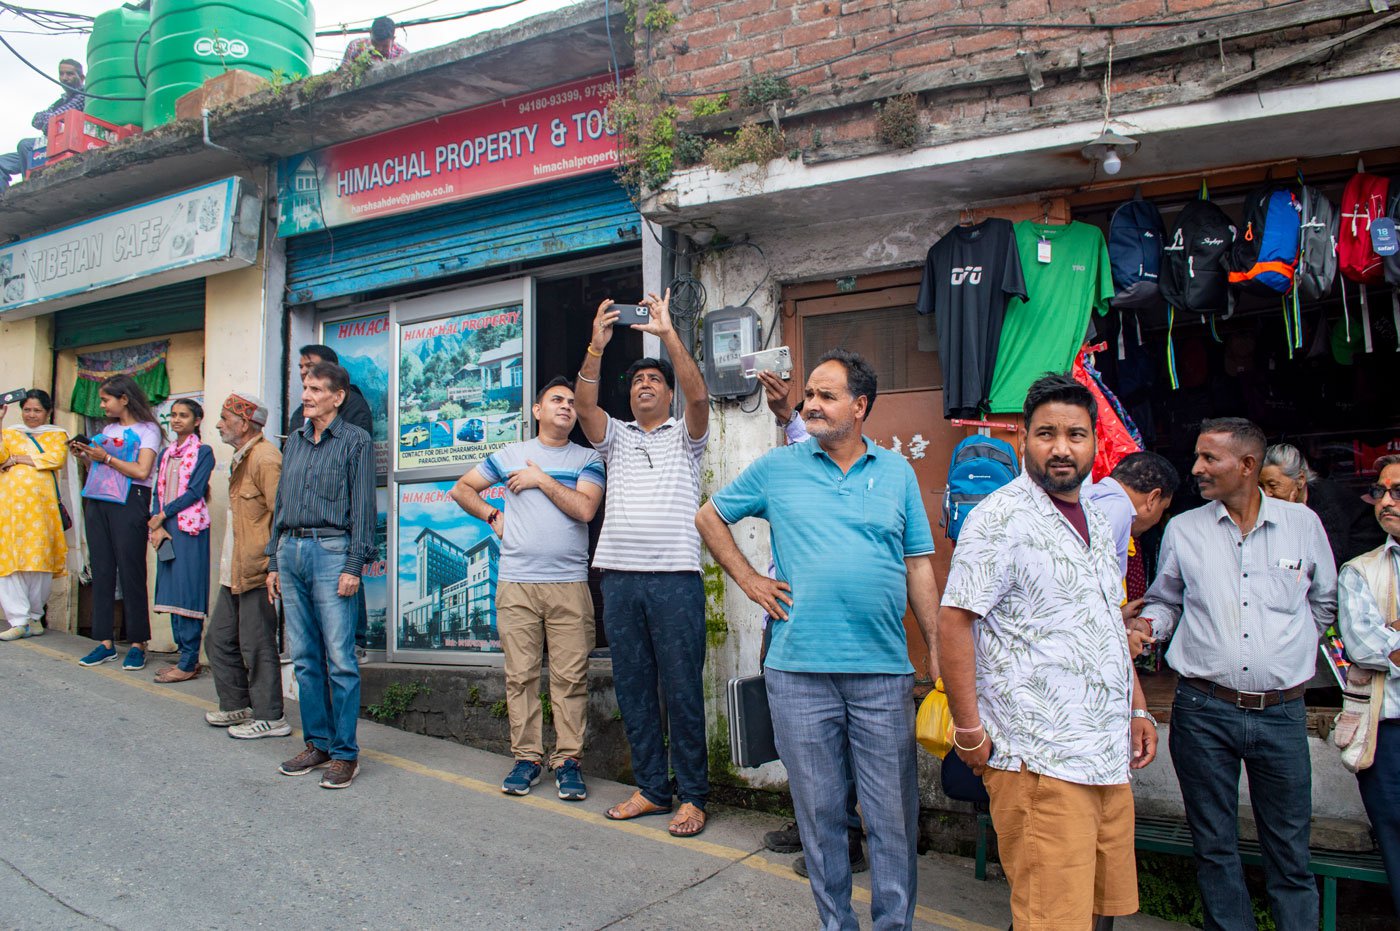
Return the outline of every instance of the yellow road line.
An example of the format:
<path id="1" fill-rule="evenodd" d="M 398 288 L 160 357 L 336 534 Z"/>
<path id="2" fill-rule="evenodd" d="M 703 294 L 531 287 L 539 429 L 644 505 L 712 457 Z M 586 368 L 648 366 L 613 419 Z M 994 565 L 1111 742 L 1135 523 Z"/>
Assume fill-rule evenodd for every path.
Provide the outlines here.
<path id="1" fill-rule="evenodd" d="M 776 864 L 753 852 L 695 838 L 689 839 L 672 837 L 668 832 L 627 821 L 615 821 L 595 812 L 532 795 L 510 799 L 510 804 L 528 806 L 547 813 L 704 854 L 788 881 L 807 883 L 786 864 Z M 463 775 L 439 769 L 396 755 L 373 749 L 362 749 L 359 756 L 411 773 L 461 787 L 499 800 L 501 793 L 497 785 Z M 103 664 L 88 671 L 156 696 L 207 710 L 217 710 L 216 703 L 144 680 Z M 915 910 L 916 919 L 956 931 L 1001 931 L 995 928 L 919 905 Z M 76 658 L 68 653 L 27 640 L 15 641 L 19 646 L 58 661 L 76 663 Z M 852 900 L 869 905 L 871 898 L 869 889 L 853 885 Z M 301 732 L 294 729 L 294 736 L 301 737 Z"/>

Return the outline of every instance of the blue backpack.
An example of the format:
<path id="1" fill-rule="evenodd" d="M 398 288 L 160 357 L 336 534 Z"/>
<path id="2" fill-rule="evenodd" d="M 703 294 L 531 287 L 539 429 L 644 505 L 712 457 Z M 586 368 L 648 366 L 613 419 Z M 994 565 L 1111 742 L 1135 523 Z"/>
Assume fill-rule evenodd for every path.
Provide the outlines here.
<path id="1" fill-rule="evenodd" d="M 1159 290 L 1159 277 L 1162 263 L 1165 229 L 1160 213 L 1154 204 L 1139 197 L 1120 205 L 1114 212 L 1110 223 L 1107 243 L 1115 293 L 1111 303 L 1118 310 L 1161 311 L 1164 318 L 1165 304 Z"/>
<path id="2" fill-rule="evenodd" d="M 949 539 L 956 541 L 962 525 L 977 503 L 997 489 L 1013 480 L 1020 471 L 1014 448 L 1006 441 L 975 434 L 963 440 L 953 449 L 944 501 L 942 524 Z"/>
<path id="3" fill-rule="evenodd" d="M 1293 288 L 1300 248 L 1301 207 L 1298 199 L 1290 190 L 1265 187 L 1251 193 L 1245 200 L 1244 229 L 1234 242 L 1229 280 L 1233 284 L 1267 294 L 1288 294 Z"/>

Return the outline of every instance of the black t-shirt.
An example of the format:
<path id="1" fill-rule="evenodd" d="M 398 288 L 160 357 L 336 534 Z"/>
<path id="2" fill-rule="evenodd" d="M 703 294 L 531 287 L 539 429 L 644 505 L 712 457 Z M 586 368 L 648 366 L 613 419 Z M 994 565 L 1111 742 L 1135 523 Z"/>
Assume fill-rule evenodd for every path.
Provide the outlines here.
<path id="1" fill-rule="evenodd" d="M 928 251 L 917 306 L 919 314 L 935 314 L 944 384 L 944 417 L 976 419 L 987 405 L 1007 303 L 1011 296 L 1028 297 L 1012 222 L 994 217 L 972 226 L 955 226 Z"/>

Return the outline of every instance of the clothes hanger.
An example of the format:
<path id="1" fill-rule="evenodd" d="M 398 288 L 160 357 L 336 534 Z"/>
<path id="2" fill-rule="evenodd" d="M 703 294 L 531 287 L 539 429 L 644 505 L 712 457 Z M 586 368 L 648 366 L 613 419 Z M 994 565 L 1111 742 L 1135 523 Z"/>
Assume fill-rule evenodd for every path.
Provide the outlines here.
<path id="1" fill-rule="evenodd" d="M 962 208 L 960 211 L 959 226 L 966 227 L 972 226 L 976 224 L 976 218 L 975 211 L 969 208 Z"/>

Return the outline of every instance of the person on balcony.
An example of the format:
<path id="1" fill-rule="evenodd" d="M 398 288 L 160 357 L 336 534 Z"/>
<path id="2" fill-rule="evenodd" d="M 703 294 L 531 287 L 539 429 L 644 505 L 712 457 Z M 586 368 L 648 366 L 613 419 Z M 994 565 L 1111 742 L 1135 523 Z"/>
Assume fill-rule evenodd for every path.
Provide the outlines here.
<path id="1" fill-rule="evenodd" d="M 59 64 L 59 80 L 65 89 L 65 93 L 46 109 L 36 112 L 31 121 L 31 125 L 42 134 L 47 134 L 50 117 L 75 109 L 85 110 L 85 76 L 82 64 L 72 59 L 63 59 Z M 8 188 L 11 175 L 20 174 L 31 161 L 34 147 L 40 140 L 36 138 L 26 138 L 19 141 L 16 151 L 0 155 L 0 192 Z"/>

